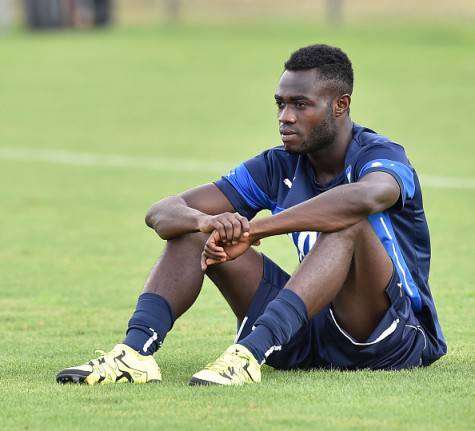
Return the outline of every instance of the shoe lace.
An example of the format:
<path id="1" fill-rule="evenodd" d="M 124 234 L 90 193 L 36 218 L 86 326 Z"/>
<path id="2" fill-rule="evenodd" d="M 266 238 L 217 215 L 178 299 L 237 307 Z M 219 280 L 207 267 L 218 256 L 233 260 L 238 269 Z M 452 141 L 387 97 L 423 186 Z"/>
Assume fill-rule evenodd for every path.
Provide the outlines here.
<path id="1" fill-rule="evenodd" d="M 209 370 L 217 373 L 221 373 L 232 370 L 237 372 L 230 373 L 236 378 L 237 376 L 241 381 L 242 379 L 239 372 L 244 366 L 248 362 L 248 358 L 236 351 L 234 352 L 225 352 L 213 362 L 208 364 L 205 368 Z"/>
<path id="2" fill-rule="evenodd" d="M 102 350 L 95 350 L 95 355 L 101 355 L 97 358 L 90 361 L 90 364 L 96 372 L 98 372 L 101 376 L 108 377 L 114 377 L 118 374 L 119 370 L 117 363 L 114 360 L 113 356 L 111 352 L 107 353 Z"/>

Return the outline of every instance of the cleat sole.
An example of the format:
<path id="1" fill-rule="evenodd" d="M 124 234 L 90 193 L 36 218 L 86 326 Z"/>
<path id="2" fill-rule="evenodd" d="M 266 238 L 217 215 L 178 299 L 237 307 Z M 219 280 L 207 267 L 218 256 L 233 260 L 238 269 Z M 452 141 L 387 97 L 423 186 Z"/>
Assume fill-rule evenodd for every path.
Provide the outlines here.
<path id="1" fill-rule="evenodd" d="M 220 386 L 220 384 L 213 382 L 199 379 L 193 376 L 189 382 L 190 387 L 191 386 Z"/>
<path id="2" fill-rule="evenodd" d="M 73 384 L 86 384 L 85 380 L 89 373 L 83 373 L 79 370 L 76 374 L 71 372 L 62 374 L 63 373 L 59 373 L 56 377 L 56 381 L 59 383 L 64 384 L 72 383 Z"/>
<path id="3" fill-rule="evenodd" d="M 64 384 L 83 384 L 87 385 L 86 378 L 89 374 L 86 373 L 85 375 L 81 374 L 80 375 L 81 371 L 80 371 L 76 374 L 70 372 L 66 374 L 59 373 L 56 377 L 56 379 L 57 383 Z M 148 384 L 157 384 L 161 383 L 161 380 L 157 379 L 153 379 L 146 382 Z"/>

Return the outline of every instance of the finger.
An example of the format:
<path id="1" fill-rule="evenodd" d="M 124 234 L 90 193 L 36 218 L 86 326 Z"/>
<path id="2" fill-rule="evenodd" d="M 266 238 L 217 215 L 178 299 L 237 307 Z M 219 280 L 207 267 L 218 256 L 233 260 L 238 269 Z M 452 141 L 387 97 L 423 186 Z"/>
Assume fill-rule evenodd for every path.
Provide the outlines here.
<path id="1" fill-rule="evenodd" d="M 205 246 L 203 250 L 204 251 L 205 251 L 207 255 L 214 256 L 226 256 L 226 253 L 224 249 L 218 249 L 218 250 L 210 248 L 211 247 Z"/>
<path id="2" fill-rule="evenodd" d="M 200 264 L 201 264 L 201 268 L 203 272 L 206 271 L 208 266 L 206 262 L 207 259 L 204 253 L 204 251 L 201 255 Z"/>
<path id="3" fill-rule="evenodd" d="M 227 238 L 226 225 L 226 221 L 222 219 L 216 221 L 216 231 L 219 235 L 219 238 L 215 241 L 217 242 L 221 242 L 224 244 L 228 243 Z"/>
<path id="4" fill-rule="evenodd" d="M 248 236 L 250 230 L 250 226 L 249 222 L 247 218 L 242 216 L 237 213 L 235 214 L 238 214 L 241 225 L 242 232 L 244 236 Z"/>
<path id="5" fill-rule="evenodd" d="M 217 247 L 221 247 L 222 249 L 222 245 L 223 243 L 221 233 L 218 231 L 216 230 L 211 233 L 210 237 L 207 242 L 209 242 L 213 244 Z"/>
<path id="6" fill-rule="evenodd" d="M 210 265 L 213 265 L 227 261 L 226 260 L 226 258 L 217 258 L 207 257 L 204 251 L 201 255 L 200 264 L 203 272 L 207 270 Z"/>
<path id="7" fill-rule="evenodd" d="M 225 262 L 227 260 L 225 259 L 221 259 L 219 260 L 208 258 L 207 257 L 206 262 L 207 267 Z"/>
<path id="8" fill-rule="evenodd" d="M 224 252 L 224 248 L 221 246 L 217 245 L 214 239 L 215 238 L 211 238 L 205 243 L 205 247 L 206 247 L 215 252 Z"/>
<path id="9" fill-rule="evenodd" d="M 203 252 L 207 258 L 208 257 L 215 259 L 219 259 L 226 258 L 227 255 L 226 254 L 224 250 L 219 252 L 217 252 L 211 249 L 206 245 L 205 246 Z"/>
<path id="10" fill-rule="evenodd" d="M 214 227 L 215 227 L 215 232 L 217 232 L 219 236 L 219 241 L 223 242 L 224 239 L 226 239 L 226 230 L 222 222 L 217 220 Z"/>
<path id="11" fill-rule="evenodd" d="M 207 248 L 213 252 L 220 253 L 224 253 L 224 248 L 220 245 L 217 244 L 218 240 L 219 242 L 221 241 L 220 236 L 218 231 L 213 231 L 208 239 L 205 244 L 205 248 Z"/>
<path id="12" fill-rule="evenodd" d="M 228 220 L 223 220 L 222 222 L 224 226 L 226 234 L 225 238 L 225 242 L 227 243 L 231 243 L 233 240 L 233 224 Z"/>
<path id="13" fill-rule="evenodd" d="M 242 226 L 240 220 L 236 219 L 233 219 L 232 223 L 233 229 L 233 234 L 232 243 L 233 245 L 237 244 L 239 239 L 240 239 L 242 232 Z"/>
<path id="14" fill-rule="evenodd" d="M 255 240 L 257 241 L 254 241 L 252 245 L 255 246 L 259 246 L 261 245 L 261 241 L 259 240 Z"/>

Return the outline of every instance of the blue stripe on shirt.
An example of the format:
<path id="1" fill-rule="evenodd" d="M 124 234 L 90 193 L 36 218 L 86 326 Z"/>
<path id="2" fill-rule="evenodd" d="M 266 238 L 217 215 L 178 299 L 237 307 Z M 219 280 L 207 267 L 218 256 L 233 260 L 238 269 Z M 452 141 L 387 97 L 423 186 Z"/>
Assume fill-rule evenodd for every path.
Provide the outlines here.
<path id="1" fill-rule="evenodd" d="M 265 209 L 273 210 L 277 204 L 264 192 L 263 192 L 254 180 L 244 164 L 240 164 L 225 177 L 235 188 L 250 207 L 256 210 Z"/>
<path id="2" fill-rule="evenodd" d="M 371 171 L 378 171 L 378 169 L 393 172 L 399 177 L 402 183 L 404 190 L 400 190 L 403 195 L 403 200 L 414 198 L 415 190 L 414 175 L 412 169 L 408 166 L 400 162 L 386 159 L 376 159 L 370 161 L 363 166 L 359 173 L 359 178 Z"/>
<path id="3" fill-rule="evenodd" d="M 368 216 L 368 220 L 373 228 L 373 229 L 380 240 L 391 259 L 397 271 L 405 292 L 410 299 L 413 310 L 417 312 L 421 310 L 422 304 L 421 297 L 417 286 L 414 281 L 407 265 L 401 252 L 389 215 L 385 211 Z"/>

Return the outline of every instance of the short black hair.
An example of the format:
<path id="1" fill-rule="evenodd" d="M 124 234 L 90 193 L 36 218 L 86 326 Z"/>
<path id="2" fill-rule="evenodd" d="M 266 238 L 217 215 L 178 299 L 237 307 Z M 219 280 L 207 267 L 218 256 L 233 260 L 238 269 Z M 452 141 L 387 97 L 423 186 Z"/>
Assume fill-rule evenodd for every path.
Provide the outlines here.
<path id="1" fill-rule="evenodd" d="M 305 47 L 299 49 L 292 54 L 285 64 L 285 69 L 291 71 L 296 71 L 314 69 L 318 70 L 320 79 L 334 81 L 335 85 L 335 90 L 343 94 L 352 94 L 353 86 L 353 71 L 352 64 L 347 55 L 341 49 L 323 44 L 316 44 Z"/>

